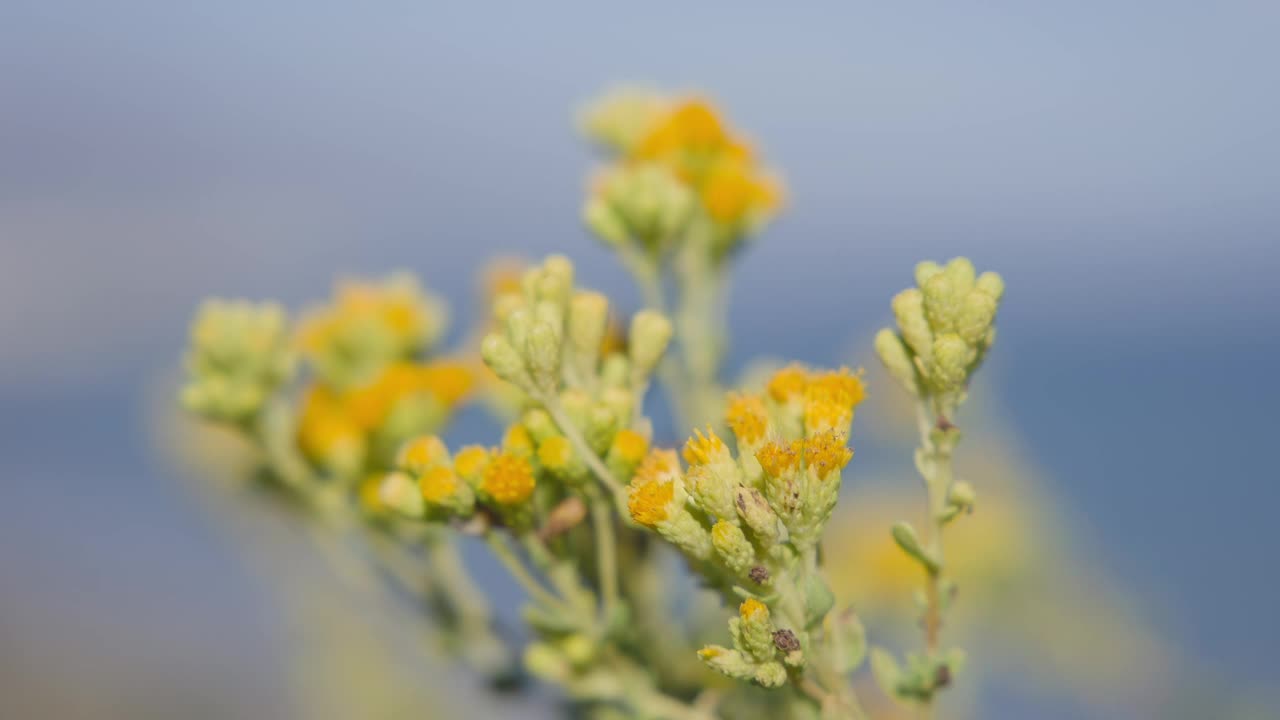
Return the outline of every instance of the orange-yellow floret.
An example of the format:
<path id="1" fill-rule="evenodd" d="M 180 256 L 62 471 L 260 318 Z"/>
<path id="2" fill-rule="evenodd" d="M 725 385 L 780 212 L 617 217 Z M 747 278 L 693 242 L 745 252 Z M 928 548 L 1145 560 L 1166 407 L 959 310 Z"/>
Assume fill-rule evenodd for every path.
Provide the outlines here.
<path id="1" fill-rule="evenodd" d="M 669 480 L 670 476 L 678 474 L 680 469 L 674 450 L 654 448 L 646 455 L 636 471 L 633 482 L 639 484 L 661 480 Z"/>
<path id="2" fill-rule="evenodd" d="M 734 433 L 740 442 L 751 444 L 759 442 L 766 434 L 769 424 L 769 418 L 763 402 L 758 395 L 733 395 L 726 410 L 726 423 Z"/>
<path id="3" fill-rule="evenodd" d="M 798 467 L 803 449 L 800 441 L 787 442 L 783 441 L 772 441 L 761 447 L 756 453 L 756 458 L 766 474 L 772 477 L 781 477 Z"/>
<path id="4" fill-rule="evenodd" d="M 612 451 L 621 460 L 629 464 L 639 463 L 644 457 L 649 445 L 648 439 L 642 434 L 632 429 L 623 429 L 615 435 L 612 445 Z"/>
<path id="5" fill-rule="evenodd" d="M 767 618 L 769 614 L 768 608 L 765 604 L 754 598 L 747 598 L 740 606 L 740 617 L 745 621 L 753 620 L 759 617 Z"/>
<path id="6" fill-rule="evenodd" d="M 735 225 L 753 217 L 776 209 L 781 204 L 781 191 L 777 181 L 747 162 L 735 158 L 714 163 L 704 178 L 700 194 L 704 206 L 712 219 L 726 225 Z"/>
<path id="7" fill-rule="evenodd" d="M 435 435 L 424 435 L 413 439 L 403 445 L 397 458 L 397 466 L 413 471 L 420 471 L 432 466 L 443 463 L 447 459 L 448 453 L 447 448 L 441 439 Z"/>
<path id="8" fill-rule="evenodd" d="M 490 459 L 490 453 L 485 447 L 478 445 L 470 445 L 459 449 L 454 458 L 454 469 L 460 477 L 470 480 L 478 479 Z"/>
<path id="9" fill-rule="evenodd" d="M 531 496 L 535 487 L 535 481 L 531 465 L 525 458 L 506 452 L 496 454 L 484 470 L 481 489 L 498 504 L 511 505 L 523 502 Z"/>
<path id="10" fill-rule="evenodd" d="M 298 442 L 303 453 L 314 460 L 327 461 L 345 457 L 357 457 L 364 452 L 364 430 L 345 412 L 341 398 L 334 390 L 322 385 L 314 385 L 306 392 L 300 416 L 298 432 Z"/>
<path id="11" fill-rule="evenodd" d="M 538 448 L 538 460 L 544 467 L 554 470 L 565 469 L 573 458 L 573 452 L 571 444 L 567 438 L 557 435 L 546 439 Z"/>
<path id="12" fill-rule="evenodd" d="M 524 425 L 519 423 L 515 423 L 508 428 L 504 436 L 502 443 L 502 450 L 520 455 L 526 456 L 532 453 L 534 445 L 531 437 Z"/>
<path id="13" fill-rule="evenodd" d="M 772 376 L 767 385 L 767 390 L 769 394 L 776 402 L 785 403 L 793 398 L 799 398 L 804 392 L 809 380 L 809 374 L 803 367 L 797 364 L 793 364 L 779 370 Z"/>
<path id="14" fill-rule="evenodd" d="M 630 486 L 628 501 L 628 507 L 631 515 L 635 521 L 647 527 L 653 528 L 667 519 L 669 515 L 668 508 L 674 497 L 674 482 L 670 480 L 651 480 Z"/>
<path id="15" fill-rule="evenodd" d="M 454 496 L 458 489 L 459 480 L 451 468 L 439 465 L 429 469 L 420 476 L 418 484 L 424 499 L 430 503 L 442 504 Z"/>
<path id="16" fill-rule="evenodd" d="M 705 436 L 700 431 L 694 430 L 695 436 L 689 439 L 684 446 L 683 455 L 685 461 L 691 465 L 707 465 L 727 453 L 727 448 L 723 442 L 709 427 Z"/>
<path id="17" fill-rule="evenodd" d="M 832 472 L 843 468 L 850 460 L 853 454 L 851 450 L 846 446 L 843 435 L 835 430 L 829 430 L 813 436 L 804 441 L 804 459 L 807 467 L 813 469 L 820 479 L 825 479 Z"/>
<path id="18" fill-rule="evenodd" d="M 707 646 L 697 651 L 699 657 L 705 660 L 710 660 L 718 657 L 725 653 L 726 649 L 720 646 L 710 645 L 712 646 Z"/>

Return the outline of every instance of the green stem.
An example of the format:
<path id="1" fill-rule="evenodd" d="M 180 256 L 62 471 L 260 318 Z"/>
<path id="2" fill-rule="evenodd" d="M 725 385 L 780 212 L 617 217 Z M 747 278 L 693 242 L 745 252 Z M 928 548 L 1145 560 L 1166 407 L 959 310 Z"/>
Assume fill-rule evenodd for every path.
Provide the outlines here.
<path id="1" fill-rule="evenodd" d="M 923 398 L 917 405 L 917 421 L 920 438 L 920 470 L 926 485 L 929 508 L 926 543 L 927 550 L 936 562 L 936 566 L 926 571 L 925 594 L 926 605 L 923 618 L 925 649 L 928 658 L 935 659 L 940 655 L 942 617 L 941 580 L 944 569 L 944 516 L 953 480 L 952 454 L 950 450 L 938 447 L 933 438 L 933 432 L 938 423 L 939 413 L 936 403 Z M 922 718 L 933 718 L 936 707 L 931 697 L 921 704 Z"/>
<path id="2" fill-rule="evenodd" d="M 562 610 L 569 610 L 568 606 L 560 599 L 544 588 L 528 570 L 524 564 L 508 545 L 504 537 L 496 532 L 491 531 L 485 534 L 486 542 L 501 563 L 532 599 L 550 608 Z"/>
<path id="3" fill-rule="evenodd" d="M 601 627 L 607 629 L 612 622 L 619 598 L 619 583 L 618 562 L 615 530 L 611 510 L 597 487 L 588 484 L 586 491 L 592 516 L 602 600 L 601 605 Z"/>
<path id="4" fill-rule="evenodd" d="M 567 415 L 553 394 L 543 392 L 537 398 L 575 450 L 614 498 L 620 515 L 627 518 L 627 492 L 623 485 L 608 468 L 600 457 L 587 443 L 581 432 Z"/>

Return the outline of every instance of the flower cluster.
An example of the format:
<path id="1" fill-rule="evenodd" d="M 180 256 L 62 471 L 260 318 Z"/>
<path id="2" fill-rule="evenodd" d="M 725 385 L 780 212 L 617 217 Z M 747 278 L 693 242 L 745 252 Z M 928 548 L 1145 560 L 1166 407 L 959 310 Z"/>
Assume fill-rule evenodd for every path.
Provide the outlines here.
<path id="1" fill-rule="evenodd" d="M 253 417 L 280 385 L 289 381 L 295 370 L 295 355 L 289 344 L 286 312 L 274 303 L 255 304 L 244 301 L 209 300 L 202 304 L 191 327 L 191 347 L 187 354 L 186 365 L 189 378 L 181 396 L 182 404 L 191 411 L 216 420 L 237 423 Z"/>
<path id="2" fill-rule="evenodd" d="M 750 678 L 771 687 L 785 680 L 785 671 L 775 662 L 772 642 L 751 646 L 749 638 L 774 633 L 767 603 L 786 604 L 806 581 L 820 535 L 837 501 L 843 469 L 853 456 L 847 442 L 855 409 L 866 395 L 860 376 L 847 370 L 815 371 L 793 364 L 772 376 L 764 393 L 735 395 L 729 402 L 725 420 L 735 437 L 736 453 L 713 431 L 696 432 L 683 447 L 684 470 L 672 450 L 653 450 L 640 465 L 629 487 L 628 507 L 632 518 L 680 548 L 710 584 L 732 594 L 736 588 L 753 595 L 731 627 L 737 651 L 712 646 L 700 655 L 712 667 L 735 677 Z M 792 602 L 788 607 L 789 637 L 798 644 L 809 624 L 805 607 Z M 798 664 L 802 655 L 787 655 Z"/>
<path id="3" fill-rule="evenodd" d="M 894 297 L 892 306 L 899 330 L 882 329 L 875 339 L 876 350 L 888 370 L 910 394 L 921 397 L 932 396 L 942 400 L 948 408 L 960 403 L 970 377 L 984 359 L 995 338 L 994 320 L 1004 289 L 1004 282 L 998 274 L 989 271 L 977 276 L 973 265 L 967 258 L 955 258 L 942 267 L 932 262 L 921 262 L 914 271 L 918 287 L 905 290 Z"/>
<path id="4" fill-rule="evenodd" d="M 614 245 L 634 245 L 647 254 L 660 255 L 691 236 L 699 239 L 716 259 L 726 257 L 747 236 L 755 233 L 773 217 L 781 203 L 781 183 L 760 165 L 758 155 L 752 144 L 728 126 L 715 105 L 700 97 L 672 98 L 630 89 L 601 99 L 584 112 L 583 128 L 589 136 L 612 153 L 615 161 L 598 176 L 584 212 L 587 223 L 601 238 Z M 688 231 L 690 224 L 703 230 Z"/>

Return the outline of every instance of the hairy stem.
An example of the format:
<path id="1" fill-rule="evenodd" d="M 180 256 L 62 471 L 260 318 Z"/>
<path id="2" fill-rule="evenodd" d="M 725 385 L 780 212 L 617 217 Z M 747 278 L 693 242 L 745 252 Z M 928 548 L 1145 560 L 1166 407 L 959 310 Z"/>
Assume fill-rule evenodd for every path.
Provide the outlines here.
<path id="1" fill-rule="evenodd" d="M 528 570 L 520 559 L 510 547 L 503 536 L 496 532 L 491 531 L 485 534 L 486 542 L 501 563 L 532 599 L 550 608 L 562 610 L 569 610 L 568 606 L 559 598 L 546 589 Z"/>

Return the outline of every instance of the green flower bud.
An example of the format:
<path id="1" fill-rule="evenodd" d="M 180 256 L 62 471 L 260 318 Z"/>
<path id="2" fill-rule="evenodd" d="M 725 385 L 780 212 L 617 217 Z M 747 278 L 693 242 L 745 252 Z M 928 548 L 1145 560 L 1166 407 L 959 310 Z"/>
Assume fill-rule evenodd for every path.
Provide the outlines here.
<path id="1" fill-rule="evenodd" d="M 786 683 L 787 679 L 787 675 L 785 667 L 777 661 L 761 664 L 757 669 L 754 676 L 754 680 L 763 687 L 768 688 L 774 688 L 779 687 Z"/>
<path id="2" fill-rule="evenodd" d="M 630 362 L 626 355 L 616 352 L 605 357 L 600 369 L 600 379 L 605 387 L 626 388 L 630 386 L 631 370 Z"/>
<path id="3" fill-rule="evenodd" d="M 541 444 L 549 438 L 561 434 L 550 416 L 546 411 L 536 407 L 525 412 L 520 421 L 536 444 Z"/>
<path id="4" fill-rule="evenodd" d="M 983 272 L 977 279 L 975 283 L 975 289 L 988 295 L 998 302 L 1002 299 L 1005 287 L 1004 281 L 1000 275 L 994 272 Z"/>
<path id="5" fill-rule="evenodd" d="M 560 393 L 560 405 L 575 427 L 585 431 L 588 425 L 588 419 L 592 404 L 591 398 L 585 391 L 575 388 L 568 388 Z"/>
<path id="6" fill-rule="evenodd" d="M 978 346 L 985 337 L 995 317 L 998 302 L 988 294 L 976 290 L 969 293 L 965 298 L 960 310 L 957 320 L 957 332 L 970 346 Z"/>
<path id="7" fill-rule="evenodd" d="M 924 313 L 924 297 L 920 290 L 912 288 L 899 293 L 892 299 L 892 309 L 904 340 L 917 356 L 927 359 L 931 351 L 933 334 Z"/>
<path id="8" fill-rule="evenodd" d="M 292 377 L 295 367 L 284 310 L 273 303 L 254 304 L 244 301 L 225 301 L 211 300 L 201 305 L 191 329 L 191 345 L 186 358 L 189 380 L 179 397 L 187 409 L 213 419 L 238 422 L 256 415 L 273 392 Z"/>
<path id="9" fill-rule="evenodd" d="M 585 438 L 587 442 L 595 452 L 602 455 L 606 453 L 612 443 L 614 436 L 620 427 L 619 419 L 611 408 L 602 404 L 595 404 L 589 409 L 585 431 Z"/>
<path id="10" fill-rule="evenodd" d="M 383 479 L 379 487 L 379 498 L 386 507 L 405 517 L 416 519 L 422 517 L 425 512 L 425 502 L 417 484 L 404 472 L 391 472 Z"/>
<path id="11" fill-rule="evenodd" d="M 933 332 L 937 334 L 955 332 L 962 302 L 966 292 L 961 290 L 952 274 L 947 271 L 932 276 L 922 288 L 925 315 Z"/>
<path id="12" fill-rule="evenodd" d="M 554 682 L 561 682 L 570 677 L 572 671 L 569 663 L 563 655 L 548 643 L 542 642 L 531 643 L 526 649 L 523 658 L 524 665 L 530 675 Z"/>
<path id="13" fill-rule="evenodd" d="M 933 276 L 943 271 L 943 268 L 933 261 L 923 261 L 916 265 L 914 274 L 916 283 L 918 287 L 923 287 L 928 280 Z"/>
<path id="14" fill-rule="evenodd" d="M 673 328 L 669 319 L 660 313 L 650 310 L 642 310 L 634 315 L 631 323 L 629 335 L 629 349 L 633 373 L 646 378 L 651 374 L 666 351 L 673 333 Z"/>
<path id="15" fill-rule="evenodd" d="M 938 393 L 950 392 L 962 388 L 967 379 L 969 368 L 975 357 L 974 350 L 958 335 L 949 333 L 937 337 L 934 342 L 932 356 L 927 365 L 930 383 Z"/>
<path id="16" fill-rule="evenodd" d="M 886 327 L 876 334 L 874 343 L 876 352 L 887 370 L 911 395 L 919 395 L 919 389 L 916 377 L 916 369 L 900 336 Z"/>
<path id="17" fill-rule="evenodd" d="M 944 270 L 958 291 L 962 294 L 966 294 L 973 289 L 975 282 L 975 269 L 971 261 L 964 257 L 957 257 L 948 262 Z"/>
<path id="18" fill-rule="evenodd" d="M 735 575 L 744 576 L 748 573 L 755 562 L 755 552 L 742 530 L 736 525 L 725 520 L 720 520 L 713 527 L 711 533 L 713 546 L 718 554 L 725 564 Z"/>
<path id="19" fill-rule="evenodd" d="M 758 662 L 766 662 L 773 659 L 776 653 L 773 637 L 775 629 L 768 606 L 753 598 L 749 598 L 740 605 L 739 612 L 740 623 L 739 630 L 742 645 L 740 649 Z"/>
<path id="20" fill-rule="evenodd" d="M 736 464 L 731 461 L 726 463 L 715 463 L 708 465 L 693 465 L 688 471 L 686 481 L 689 493 L 696 505 L 709 515 L 736 524 L 738 519 L 735 509 L 735 491 L 742 478 Z"/>
<path id="21" fill-rule="evenodd" d="M 584 206 L 582 215 L 585 224 L 591 231 L 608 245 L 617 247 L 626 244 L 630 239 L 628 231 L 624 222 L 604 198 L 591 197 Z"/>
<path id="22" fill-rule="evenodd" d="M 763 548 L 769 548 L 778 541 L 780 533 L 778 516 L 759 491 L 753 488 L 739 486 L 735 491 L 734 503 L 739 516 L 751 531 L 754 537 Z"/>
<path id="23" fill-rule="evenodd" d="M 582 372 L 594 371 L 606 331 L 608 319 L 608 300 L 601 294 L 593 292 L 579 292 L 574 295 L 569 307 L 568 336 L 573 351 L 578 360 L 578 366 Z"/>
<path id="24" fill-rule="evenodd" d="M 561 338 L 557 329 L 549 323 L 537 320 L 530 328 L 527 347 L 528 366 L 537 385 L 546 388 L 554 388 L 558 384 L 561 354 Z"/>
<path id="25" fill-rule="evenodd" d="M 505 322 L 506 336 L 515 349 L 522 351 L 527 347 L 529 334 L 534 322 L 534 313 L 528 305 L 523 305 L 507 315 Z"/>
<path id="26" fill-rule="evenodd" d="M 536 299 L 552 302 L 562 307 L 567 306 L 574 286 L 574 267 L 572 261 L 562 255 L 551 255 L 544 260 L 535 290 Z"/>
<path id="27" fill-rule="evenodd" d="M 755 665 L 741 652 L 737 650 L 732 650 L 716 645 L 705 647 L 697 652 L 699 657 L 711 668 L 731 678 L 745 680 L 753 678 L 756 671 Z"/>
<path id="28" fill-rule="evenodd" d="M 601 403 L 609 409 L 620 426 L 630 421 L 635 411 L 635 396 L 630 390 L 616 387 L 608 387 L 601 394 Z"/>
<path id="29" fill-rule="evenodd" d="M 710 533 L 689 511 L 681 507 L 672 515 L 657 525 L 655 529 L 666 539 L 678 547 L 688 556 L 699 561 L 707 561 L 711 556 L 713 548 Z"/>
<path id="30" fill-rule="evenodd" d="M 529 386 L 531 380 L 523 359 L 508 339 L 496 333 L 491 333 L 484 338 L 481 344 L 481 355 L 484 362 L 499 378 L 521 387 Z"/>

